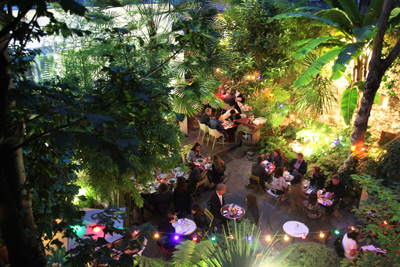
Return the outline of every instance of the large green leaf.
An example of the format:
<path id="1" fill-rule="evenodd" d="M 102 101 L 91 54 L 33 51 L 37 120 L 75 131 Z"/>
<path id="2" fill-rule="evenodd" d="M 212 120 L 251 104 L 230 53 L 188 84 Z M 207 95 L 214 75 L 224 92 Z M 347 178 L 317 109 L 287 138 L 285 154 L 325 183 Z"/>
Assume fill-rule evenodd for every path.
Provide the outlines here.
<path id="1" fill-rule="evenodd" d="M 373 39 L 376 34 L 376 30 L 377 26 L 375 25 L 368 25 L 362 28 L 354 28 L 353 31 L 354 34 L 357 39 L 357 41 L 362 42 L 369 41 Z"/>
<path id="2" fill-rule="evenodd" d="M 300 86 L 310 83 L 315 76 L 318 75 L 322 68 L 324 66 L 328 63 L 335 59 L 339 54 L 341 52 L 341 48 L 337 47 L 335 47 L 316 59 L 306 71 L 297 79 L 296 80 L 293 85 L 297 87 Z"/>
<path id="3" fill-rule="evenodd" d="M 268 24 L 269 23 L 276 19 L 279 20 L 279 19 L 294 18 L 307 18 L 315 20 L 321 22 L 325 25 L 336 27 L 340 27 L 341 26 L 337 23 L 332 21 L 332 20 L 320 17 L 310 13 L 287 13 L 283 14 L 280 14 L 273 17 L 268 20 Z"/>
<path id="4" fill-rule="evenodd" d="M 354 28 L 353 23 L 347 14 L 343 11 L 339 9 L 335 8 L 327 10 L 323 10 L 321 11 L 316 13 L 316 15 L 323 18 L 328 19 L 336 23 L 342 27 L 342 28 L 349 29 Z"/>
<path id="5" fill-rule="evenodd" d="M 354 25 L 357 25 L 361 26 L 362 20 L 362 16 L 358 8 L 357 1 L 355 0 L 338 0 L 338 1 L 342 7 L 342 10 L 346 13 L 348 14 Z"/>
<path id="6" fill-rule="evenodd" d="M 373 104 L 378 104 L 379 102 L 379 95 L 380 94 L 376 93 L 374 99 Z"/>
<path id="7" fill-rule="evenodd" d="M 397 7 L 392 10 L 388 21 L 388 28 L 394 28 L 398 26 L 399 26 L 400 22 L 400 8 Z"/>
<path id="8" fill-rule="evenodd" d="M 384 0 L 373 0 L 370 6 L 369 10 L 365 15 L 364 13 L 362 27 L 373 24 L 374 23 L 378 20 L 380 13 L 382 9 L 383 3 Z"/>
<path id="9" fill-rule="evenodd" d="M 348 88 L 343 92 L 343 96 L 341 100 L 341 111 L 344 121 L 346 125 L 350 125 L 351 120 L 355 109 L 357 106 L 358 95 L 358 91 L 356 87 L 352 87 L 354 88 Z"/>
<path id="10" fill-rule="evenodd" d="M 313 40 L 303 47 L 296 52 L 293 56 L 297 59 L 303 58 L 305 56 L 311 51 L 319 45 L 324 42 L 336 37 L 332 36 L 328 36 L 326 37 L 321 37 L 306 39 L 309 40 Z M 297 45 L 300 43 L 305 43 L 303 42 L 307 40 L 304 40 L 295 45 Z"/>
<path id="11" fill-rule="evenodd" d="M 332 68 L 332 77 L 330 77 L 334 80 L 338 79 L 344 74 L 342 73 L 346 71 L 347 67 L 346 65 L 353 59 L 358 57 L 362 52 L 362 50 L 364 45 L 365 44 L 357 42 L 359 43 L 353 43 L 346 46 L 345 46 L 339 54 Z"/>

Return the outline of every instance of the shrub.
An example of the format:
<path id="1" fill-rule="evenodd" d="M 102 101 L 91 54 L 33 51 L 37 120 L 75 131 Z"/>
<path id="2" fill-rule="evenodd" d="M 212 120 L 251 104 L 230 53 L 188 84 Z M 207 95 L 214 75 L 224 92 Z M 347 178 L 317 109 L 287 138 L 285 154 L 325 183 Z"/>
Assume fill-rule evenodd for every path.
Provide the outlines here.
<path id="1" fill-rule="evenodd" d="M 288 250 L 293 250 L 286 259 L 285 262 L 288 265 L 283 265 L 290 267 L 297 267 L 299 266 L 304 267 L 327 266 L 340 266 L 341 259 L 337 255 L 333 249 L 329 248 L 325 245 L 311 242 L 305 243 L 295 243 L 290 245 L 281 252 L 284 253 Z"/>

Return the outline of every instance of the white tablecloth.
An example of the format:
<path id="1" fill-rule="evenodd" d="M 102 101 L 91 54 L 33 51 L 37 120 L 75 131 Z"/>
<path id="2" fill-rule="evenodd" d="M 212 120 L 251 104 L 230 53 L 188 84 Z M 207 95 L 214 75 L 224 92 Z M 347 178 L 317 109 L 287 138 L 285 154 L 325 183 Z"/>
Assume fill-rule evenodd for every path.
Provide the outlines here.
<path id="1" fill-rule="evenodd" d="M 308 235 L 309 231 L 308 227 L 304 224 L 300 222 L 296 221 L 288 221 L 283 225 L 283 229 L 287 235 L 298 238 L 300 238 L 304 235 L 302 234 Z"/>
<path id="2" fill-rule="evenodd" d="M 172 223 L 172 225 L 175 229 L 175 231 L 177 234 L 184 235 L 188 235 L 193 233 L 196 229 L 196 225 L 194 221 L 186 218 L 181 218 L 183 219 L 178 219 L 178 220 Z"/>

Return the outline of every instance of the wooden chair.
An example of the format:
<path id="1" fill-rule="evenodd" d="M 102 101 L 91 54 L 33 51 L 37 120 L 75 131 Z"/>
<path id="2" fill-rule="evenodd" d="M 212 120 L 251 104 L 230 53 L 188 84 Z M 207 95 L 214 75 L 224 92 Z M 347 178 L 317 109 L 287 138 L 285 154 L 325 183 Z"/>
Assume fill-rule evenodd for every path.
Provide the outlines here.
<path id="1" fill-rule="evenodd" d="M 284 165 L 285 168 L 288 164 L 289 162 L 289 160 L 286 156 L 282 155 L 282 161 L 284 162 L 283 166 Z"/>
<path id="2" fill-rule="evenodd" d="M 258 190 L 257 193 L 264 193 L 264 189 L 260 186 L 260 181 L 259 177 L 255 176 L 250 173 L 248 173 L 250 181 L 252 180 L 256 182 L 256 184 L 251 184 L 250 182 L 248 187 L 252 189 Z"/>
<path id="3" fill-rule="evenodd" d="M 210 230 L 213 224 L 214 220 L 214 216 L 206 207 L 204 211 L 205 215 L 209 218 L 210 221 L 209 228 L 208 232 Z"/>
<path id="4" fill-rule="evenodd" d="M 273 188 L 270 184 L 266 184 L 267 189 L 268 187 L 267 193 L 276 201 L 275 204 L 271 204 L 267 199 L 265 203 L 274 209 L 280 203 L 282 196 L 283 195 L 279 195 L 276 193 L 277 189 Z"/>
<path id="5" fill-rule="evenodd" d="M 197 203 L 197 201 L 195 201 L 195 196 L 198 195 L 201 197 L 198 201 L 202 200 L 203 198 L 202 192 L 202 188 L 207 181 L 207 178 L 204 179 L 196 184 L 196 186 L 195 190 L 191 195 L 192 199 L 194 203 Z"/>
<path id="6" fill-rule="evenodd" d="M 200 136 L 202 130 L 203 132 L 203 136 L 201 140 L 200 144 L 202 144 L 204 140 L 206 134 L 209 133 L 209 129 L 207 125 L 205 124 L 200 123 L 200 120 L 199 123 L 199 132 L 197 140 L 199 140 Z"/>
<path id="7" fill-rule="evenodd" d="M 216 140 L 220 137 L 224 137 L 224 135 L 216 130 L 217 129 L 211 129 L 208 127 L 210 137 L 209 140 L 212 137 L 214 137 L 212 149 L 214 149 L 215 144 Z M 224 138 L 222 138 L 222 145 L 224 145 Z M 207 144 L 208 146 L 208 141 Z"/>

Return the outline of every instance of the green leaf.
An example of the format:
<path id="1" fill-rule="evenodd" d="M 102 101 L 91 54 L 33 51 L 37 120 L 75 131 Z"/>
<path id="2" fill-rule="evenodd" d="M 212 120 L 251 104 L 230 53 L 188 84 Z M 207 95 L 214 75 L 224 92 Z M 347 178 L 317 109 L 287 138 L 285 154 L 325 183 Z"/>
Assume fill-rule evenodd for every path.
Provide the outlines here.
<path id="1" fill-rule="evenodd" d="M 357 81 L 359 82 L 355 82 L 354 85 L 355 86 L 362 92 L 364 92 L 365 81 Z"/>
<path id="2" fill-rule="evenodd" d="M 301 41 L 295 45 L 300 46 L 300 43 L 304 43 L 306 42 L 304 41 L 313 40 L 296 52 L 293 56 L 297 59 L 303 58 L 305 56 L 311 51 L 319 45 L 324 42 L 336 37 L 332 36 L 327 36 L 329 37 L 324 37 L 312 38 L 305 40 Z"/>
<path id="3" fill-rule="evenodd" d="M 335 8 L 327 10 L 323 10 L 321 11 L 316 13 L 316 15 L 322 18 L 328 19 L 338 24 L 341 28 L 350 29 L 354 27 L 353 23 L 347 14 L 343 11 L 339 9 Z"/>
<path id="4" fill-rule="evenodd" d="M 357 39 L 358 42 L 367 42 L 373 39 L 376 34 L 376 30 L 377 26 L 375 25 L 368 25 L 362 28 L 354 28 L 353 31 L 354 34 Z"/>
<path id="5" fill-rule="evenodd" d="M 383 3 L 384 0 L 373 0 L 370 6 L 369 10 L 363 17 L 363 21 L 362 25 L 363 27 L 374 23 L 378 20 L 380 13 L 382 9 Z"/>
<path id="6" fill-rule="evenodd" d="M 392 10 L 390 15 L 389 17 L 388 24 L 388 28 L 394 28 L 398 26 L 399 26 L 400 22 L 400 8 L 397 7 Z"/>
<path id="7" fill-rule="evenodd" d="M 353 43 L 344 47 L 340 53 L 339 54 L 332 68 L 332 75 L 331 79 L 334 80 L 339 79 L 346 70 L 347 68 L 346 64 L 347 65 L 352 59 L 356 58 L 362 53 L 362 49 L 364 45 L 363 43 Z"/>
<path id="8" fill-rule="evenodd" d="M 341 112 L 344 119 L 344 121 L 346 125 L 350 125 L 351 120 L 355 109 L 357 106 L 358 95 L 358 91 L 356 87 L 352 87 L 354 88 L 348 88 L 343 92 L 343 96 L 341 100 Z"/>
<path id="9" fill-rule="evenodd" d="M 362 16 L 358 8 L 357 2 L 354 0 L 338 0 L 338 1 L 342 7 L 342 10 L 348 14 L 354 25 L 358 24 L 361 25 L 362 21 Z"/>
<path id="10" fill-rule="evenodd" d="M 373 104 L 378 104 L 379 100 L 379 95 L 380 94 L 376 93 L 374 99 Z"/>
<path id="11" fill-rule="evenodd" d="M 304 85 L 312 81 L 312 79 L 318 75 L 322 68 L 324 66 L 328 63 L 335 59 L 339 54 L 341 52 L 341 48 L 335 47 L 316 59 L 306 71 L 298 78 L 296 80 L 293 85 L 296 87 Z"/>
<path id="12" fill-rule="evenodd" d="M 294 18 L 308 18 L 321 22 L 325 25 L 333 26 L 335 27 L 339 27 L 340 25 L 335 22 L 332 21 L 332 20 L 320 17 L 310 13 L 284 13 L 286 14 L 281 14 L 273 17 L 268 20 L 268 24 L 269 23 L 276 19 L 279 20 L 279 19 Z"/>
<path id="13" fill-rule="evenodd" d="M 86 9 L 83 5 L 80 4 L 73 0 L 61 0 L 60 3 L 61 7 L 67 12 L 68 11 L 70 11 L 71 14 L 75 14 L 80 16 L 84 16 Z"/>

